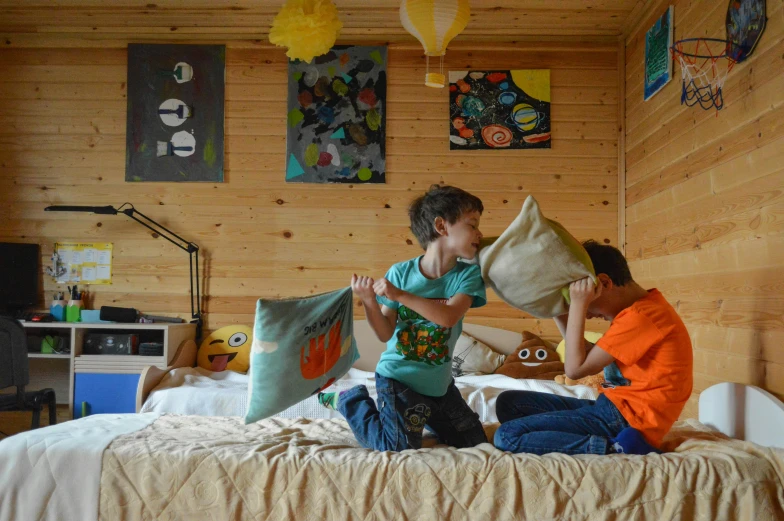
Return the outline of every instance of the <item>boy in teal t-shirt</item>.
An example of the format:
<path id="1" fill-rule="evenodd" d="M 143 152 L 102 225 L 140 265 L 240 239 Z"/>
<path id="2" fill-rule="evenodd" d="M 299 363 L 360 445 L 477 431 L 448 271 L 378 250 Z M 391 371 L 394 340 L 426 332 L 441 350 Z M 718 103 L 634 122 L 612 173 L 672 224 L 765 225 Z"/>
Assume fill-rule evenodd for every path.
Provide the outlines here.
<path id="1" fill-rule="evenodd" d="M 451 373 L 453 349 L 462 330 L 462 320 L 468 308 L 486 305 L 485 289 L 478 266 L 460 262 L 458 258 L 475 258 L 482 235 L 478 228 L 483 206 L 478 198 L 458 188 L 434 184 L 426 194 L 416 199 L 409 208 L 412 231 L 425 251 L 424 255 L 392 266 L 384 278 L 376 281 L 368 277 L 352 277 L 352 288 L 365 307 L 367 320 L 379 339 L 388 343 L 375 370 L 378 405 L 371 399 L 365 386 L 361 385 L 340 393 L 319 393 L 319 400 L 326 406 L 338 410 L 346 419 L 359 442 L 366 448 L 396 451 L 421 448 L 423 430 L 425 425 L 444 442 L 457 447 L 470 447 L 487 441 L 478 415 L 468 407 L 454 383 Z"/>

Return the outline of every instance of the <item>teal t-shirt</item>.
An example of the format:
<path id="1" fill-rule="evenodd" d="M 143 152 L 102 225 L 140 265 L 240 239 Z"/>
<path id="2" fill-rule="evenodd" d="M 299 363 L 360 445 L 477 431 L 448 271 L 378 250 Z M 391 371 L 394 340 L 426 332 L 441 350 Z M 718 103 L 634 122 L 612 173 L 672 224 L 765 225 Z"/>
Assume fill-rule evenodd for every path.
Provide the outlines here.
<path id="1" fill-rule="evenodd" d="M 451 366 L 453 350 L 462 330 L 462 319 L 453 328 L 446 328 L 433 323 L 407 307 L 383 297 L 377 297 L 378 302 L 398 311 L 395 331 L 379 361 L 376 370 L 380 375 L 397 380 L 422 395 L 438 397 L 445 395 L 452 378 Z M 422 274 L 419 264 L 422 256 L 393 265 L 386 274 L 386 278 L 398 288 L 421 297 L 447 302 L 450 298 L 459 293 L 473 297 L 472 308 L 486 305 L 486 293 L 479 266 L 459 262 L 447 273 L 436 279 L 428 279 Z"/>

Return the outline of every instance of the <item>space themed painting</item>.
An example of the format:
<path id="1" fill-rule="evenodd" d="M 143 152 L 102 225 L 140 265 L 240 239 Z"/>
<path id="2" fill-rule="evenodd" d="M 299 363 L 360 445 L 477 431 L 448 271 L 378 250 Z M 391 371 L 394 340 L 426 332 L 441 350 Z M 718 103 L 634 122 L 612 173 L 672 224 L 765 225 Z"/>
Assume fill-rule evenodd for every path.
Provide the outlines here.
<path id="1" fill-rule="evenodd" d="M 550 71 L 546 69 L 529 69 L 525 70 L 458 71 L 449 71 L 450 94 L 450 150 L 551 148 L 550 91 Z"/>

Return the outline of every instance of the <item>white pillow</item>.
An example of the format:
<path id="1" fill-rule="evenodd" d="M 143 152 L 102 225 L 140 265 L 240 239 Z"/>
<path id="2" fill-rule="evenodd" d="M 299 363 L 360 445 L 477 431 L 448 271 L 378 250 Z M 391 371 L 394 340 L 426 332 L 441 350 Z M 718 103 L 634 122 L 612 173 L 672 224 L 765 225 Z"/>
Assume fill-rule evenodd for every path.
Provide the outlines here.
<path id="1" fill-rule="evenodd" d="M 454 377 L 470 374 L 492 374 L 504 361 L 506 356 L 496 352 L 484 343 L 465 333 L 462 333 L 458 339 L 453 352 L 452 373 Z"/>

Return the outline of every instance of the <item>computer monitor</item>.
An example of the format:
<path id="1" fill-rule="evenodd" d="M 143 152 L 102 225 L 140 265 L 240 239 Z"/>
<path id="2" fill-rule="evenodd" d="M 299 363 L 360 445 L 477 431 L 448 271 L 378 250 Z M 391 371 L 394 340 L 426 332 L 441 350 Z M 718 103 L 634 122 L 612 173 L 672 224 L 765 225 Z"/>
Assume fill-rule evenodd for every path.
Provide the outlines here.
<path id="1" fill-rule="evenodd" d="M 0 243 L 0 312 L 16 312 L 35 308 L 38 304 L 39 281 L 40 273 L 40 249 L 38 244 L 8 243 Z"/>

